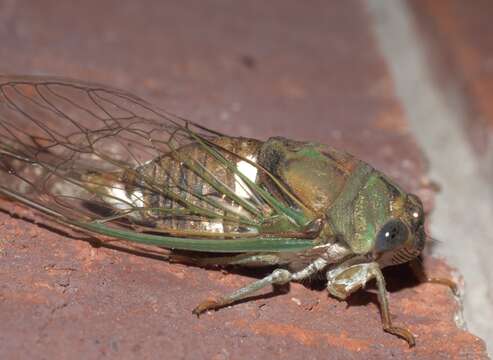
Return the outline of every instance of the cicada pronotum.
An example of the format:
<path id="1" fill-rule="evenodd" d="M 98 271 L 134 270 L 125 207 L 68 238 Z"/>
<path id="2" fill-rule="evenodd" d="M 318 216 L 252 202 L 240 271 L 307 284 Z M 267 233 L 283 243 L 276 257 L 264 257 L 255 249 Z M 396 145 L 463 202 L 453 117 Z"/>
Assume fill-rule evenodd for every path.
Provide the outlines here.
<path id="1" fill-rule="evenodd" d="M 195 314 L 225 306 L 248 296 L 265 286 L 300 281 L 322 272 L 326 274 L 328 292 L 337 298 L 344 299 L 376 278 L 384 330 L 405 339 L 411 346 L 415 339 L 409 330 L 392 325 L 382 268 L 406 262 L 418 256 L 425 243 L 423 206 L 417 196 L 404 192 L 385 175 L 347 153 L 321 144 L 276 137 L 263 141 L 247 138 L 227 136 L 166 112 L 129 93 L 98 85 L 62 79 L 41 77 L 0 77 L 0 194 L 37 210 L 59 223 L 90 233 L 169 249 L 170 258 L 199 266 L 217 266 L 278 267 L 270 275 L 223 297 L 202 302 L 194 310 Z"/>

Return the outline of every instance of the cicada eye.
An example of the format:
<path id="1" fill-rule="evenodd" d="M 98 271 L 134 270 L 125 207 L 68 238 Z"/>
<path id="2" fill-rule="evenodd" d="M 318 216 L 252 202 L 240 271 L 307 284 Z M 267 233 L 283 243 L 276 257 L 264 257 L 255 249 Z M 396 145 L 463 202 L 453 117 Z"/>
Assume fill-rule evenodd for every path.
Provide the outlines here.
<path id="1" fill-rule="evenodd" d="M 382 252 L 393 249 L 401 245 L 407 240 L 409 233 L 407 226 L 401 221 L 396 219 L 392 219 L 385 224 L 378 233 L 377 236 L 375 247 L 376 252 Z"/>

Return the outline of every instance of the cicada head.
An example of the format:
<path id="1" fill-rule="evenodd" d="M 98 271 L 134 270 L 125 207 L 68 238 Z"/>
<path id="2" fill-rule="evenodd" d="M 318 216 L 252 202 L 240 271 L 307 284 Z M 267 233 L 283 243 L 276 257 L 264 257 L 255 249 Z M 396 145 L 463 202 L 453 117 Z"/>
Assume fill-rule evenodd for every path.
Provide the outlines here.
<path id="1" fill-rule="evenodd" d="M 424 229 L 424 215 L 422 203 L 416 195 L 412 194 L 404 194 L 399 202 L 404 204 L 401 208 L 397 208 L 398 212 L 387 221 L 378 231 L 376 235 L 372 254 L 382 267 L 404 263 L 418 256 L 424 248 L 426 235 Z"/>
<path id="2" fill-rule="evenodd" d="M 342 236 L 354 253 L 362 255 L 366 254 L 374 260 L 379 262 L 382 267 L 406 262 L 418 256 L 424 247 L 425 239 L 423 205 L 417 196 L 404 192 L 390 180 L 381 173 L 373 172 L 364 182 L 362 187 L 358 190 L 346 211 L 346 218 L 348 222 L 344 226 L 340 227 L 343 231 Z"/>

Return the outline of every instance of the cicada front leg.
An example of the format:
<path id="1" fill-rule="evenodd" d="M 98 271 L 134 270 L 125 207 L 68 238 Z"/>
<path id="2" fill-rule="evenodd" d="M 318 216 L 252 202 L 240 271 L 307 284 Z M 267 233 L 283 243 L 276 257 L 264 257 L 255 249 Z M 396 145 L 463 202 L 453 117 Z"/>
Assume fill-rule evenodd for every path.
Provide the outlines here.
<path id="1" fill-rule="evenodd" d="M 415 346 L 415 340 L 414 336 L 408 329 L 392 325 L 389 308 L 388 295 L 386 290 L 385 279 L 377 262 L 365 263 L 347 266 L 343 265 L 327 271 L 327 279 L 328 281 L 327 288 L 330 294 L 340 299 L 345 299 L 351 294 L 359 289 L 364 287 L 368 281 L 375 278 L 378 290 L 378 299 L 380 304 L 383 327 L 385 331 L 402 338 L 407 341 L 410 347 Z"/>
<path id="2" fill-rule="evenodd" d="M 237 290 L 231 294 L 226 296 L 213 299 L 209 299 L 204 301 L 196 307 L 193 311 L 194 314 L 199 315 L 205 311 L 217 309 L 231 304 L 247 297 L 259 290 L 270 285 L 283 285 L 293 281 L 299 281 L 305 279 L 322 270 L 327 266 L 327 260 L 320 258 L 318 258 L 305 268 L 300 271 L 293 273 L 286 269 L 276 269 L 271 274 L 244 287 Z"/>

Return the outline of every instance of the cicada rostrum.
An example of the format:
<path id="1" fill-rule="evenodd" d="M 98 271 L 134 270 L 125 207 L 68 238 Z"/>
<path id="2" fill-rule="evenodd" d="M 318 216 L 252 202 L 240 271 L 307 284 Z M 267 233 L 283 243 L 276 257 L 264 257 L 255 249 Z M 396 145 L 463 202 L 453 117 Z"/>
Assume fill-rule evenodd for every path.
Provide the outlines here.
<path id="1" fill-rule="evenodd" d="M 382 268 L 406 262 L 418 256 L 425 243 L 423 207 L 418 197 L 403 191 L 385 175 L 347 153 L 321 144 L 276 137 L 263 141 L 247 138 L 227 136 L 166 112 L 127 92 L 92 84 L 55 78 L 0 76 L 0 194 L 37 210 L 59 223 L 95 234 L 169 249 L 170 258 L 198 266 L 217 266 L 277 267 L 271 274 L 226 296 L 202 302 L 192 311 L 197 314 L 233 303 L 269 285 L 279 285 L 308 278 L 318 273 L 325 273 L 329 294 L 343 300 L 372 279 L 376 280 L 384 330 L 404 339 L 414 346 L 414 338 L 410 330 L 392 325 Z"/>

